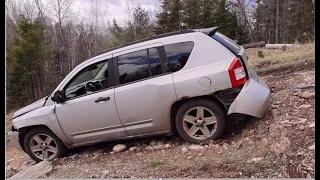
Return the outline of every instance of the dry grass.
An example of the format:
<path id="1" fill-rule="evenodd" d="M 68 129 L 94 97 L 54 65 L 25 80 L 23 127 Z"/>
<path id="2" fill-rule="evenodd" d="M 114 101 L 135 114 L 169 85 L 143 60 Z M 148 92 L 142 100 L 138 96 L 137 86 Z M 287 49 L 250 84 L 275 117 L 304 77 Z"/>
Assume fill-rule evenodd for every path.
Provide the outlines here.
<path id="1" fill-rule="evenodd" d="M 14 111 L 11 112 L 6 115 L 6 134 L 9 130 L 10 132 L 10 129 L 12 125 L 12 122 L 11 124 L 13 117 Z"/>
<path id="2" fill-rule="evenodd" d="M 309 64 L 313 65 L 315 61 L 315 43 L 308 43 L 310 44 L 305 44 L 292 48 L 287 48 L 286 50 L 280 49 L 271 49 L 259 48 L 247 49 L 247 54 L 249 58 L 249 67 L 254 70 L 258 72 L 265 72 L 287 68 L 294 67 L 302 65 Z M 261 58 L 261 53 L 265 57 Z M 258 51 L 260 56 L 258 58 Z"/>

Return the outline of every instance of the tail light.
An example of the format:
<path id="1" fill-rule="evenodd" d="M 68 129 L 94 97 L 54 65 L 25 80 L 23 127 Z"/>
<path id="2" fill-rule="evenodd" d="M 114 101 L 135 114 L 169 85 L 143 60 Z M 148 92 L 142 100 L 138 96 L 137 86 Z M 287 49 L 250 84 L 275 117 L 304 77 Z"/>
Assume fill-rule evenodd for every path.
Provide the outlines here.
<path id="1" fill-rule="evenodd" d="M 241 62 L 240 58 L 236 57 L 231 64 L 228 70 L 229 71 L 229 75 L 232 83 L 232 87 L 233 87 L 241 85 L 245 83 L 247 79 L 245 69 Z"/>

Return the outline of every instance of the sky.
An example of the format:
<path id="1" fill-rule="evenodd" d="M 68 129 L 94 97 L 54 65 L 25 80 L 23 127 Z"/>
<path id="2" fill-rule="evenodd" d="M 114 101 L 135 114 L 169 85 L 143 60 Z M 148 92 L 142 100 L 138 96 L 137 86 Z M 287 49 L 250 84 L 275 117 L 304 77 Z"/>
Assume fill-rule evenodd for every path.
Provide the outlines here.
<path id="1" fill-rule="evenodd" d="M 115 18 L 118 22 L 123 23 L 124 20 L 129 18 L 128 13 L 128 3 L 131 4 L 135 5 L 140 4 L 142 8 L 146 10 L 151 16 L 154 16 L 155 14 L 159 9 L 160 5 L 160 1 L 158 0 L 73 0 L 71 7 L 70 7 L 72 12 L 80 19 L 84 19 L 88 18 L 88 13 L 90 12 L 91 6 L 95 6 L 95 2 L 97 1 L 99 13 L 100 13 L 102 17 L 108 17 L 106 18 L 111 19 Z"/>

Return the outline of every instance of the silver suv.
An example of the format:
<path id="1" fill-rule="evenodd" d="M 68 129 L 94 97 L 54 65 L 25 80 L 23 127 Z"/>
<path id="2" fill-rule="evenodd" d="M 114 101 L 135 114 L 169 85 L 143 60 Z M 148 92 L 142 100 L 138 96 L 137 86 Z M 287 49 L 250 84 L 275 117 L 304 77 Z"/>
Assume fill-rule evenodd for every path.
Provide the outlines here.
<path id="1" fill-rule="evenodd" d="M 109 140 L 133 138 L 171 133 L 175 129 L 182 138 L 191 143 L 197 143 L 221 137 L 226 125 L 226 120 L 230 114 L 242 114 L 262 118 L 268 108 L 270 99 L 270 91 L 268 87 L 255 72 L 247 70 L 247 57 L 243 48 L 213 28 L 193 29 L 165 34 L 142 40 L 106 51 L 80 64 L 70 72 L 58 86 L 51 95 L 40 100 L 15 112 L 12 124 L 12 129 L 9 133 L 10 141 L 17 147 L 28 153 L 31 158 L 37 161 L 63 156 L 67 149 Z"/>

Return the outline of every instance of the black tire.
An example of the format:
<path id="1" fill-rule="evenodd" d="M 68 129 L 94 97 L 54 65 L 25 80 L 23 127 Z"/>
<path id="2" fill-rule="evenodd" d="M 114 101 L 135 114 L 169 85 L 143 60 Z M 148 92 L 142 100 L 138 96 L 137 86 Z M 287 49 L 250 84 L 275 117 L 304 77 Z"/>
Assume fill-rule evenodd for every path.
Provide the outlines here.
<path id="1" fill-rule="evenodd" d="M 219 138 L 223 135 L 226 125 L 227 115 L 223 108 L 218 104 L 216 102 L 204 99 L 197 99 L 186 102 L 182 105 L 177 112 L 175 120 L 176 128 L 180 136 L 186 141 L 190 143 L 199 143 L 204 142 L 210 140 L 215 140 Z M 186 133 L 183 127 L 183 118 L 184 116 L 189 110 L 199 106 L 209 109 L 212 112 L 216 118 L 217 122 L 217 126 L 215 132 L 209 137 L 203 140 L 201 140 L 193 138 Z"/>
<path id="2" fill-rule="evenodd" d="M 50 160 L 64 156 L 67 152 L 68 150 L 61 140 L 50 130 L 47 128 L 43 127 L 39 127 L 37 128 L 32 129 L 25 135 L 24 140 L 24 148 L 26 152 L 31 158 L 37 162 L 43 161 L 44 160 L 37 157 L 37 156 L 32 153 L 31 149 L 30 142 L 34 136 L 38 134 L 42 134 L 48 136 L 49 136 L 53 139 L 55 144 L 56 144 L 57 152 L 52 158 L 48 159 L 49 160 Z"/>

